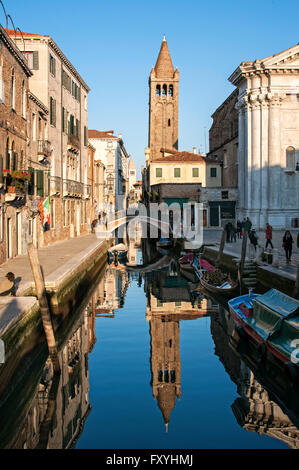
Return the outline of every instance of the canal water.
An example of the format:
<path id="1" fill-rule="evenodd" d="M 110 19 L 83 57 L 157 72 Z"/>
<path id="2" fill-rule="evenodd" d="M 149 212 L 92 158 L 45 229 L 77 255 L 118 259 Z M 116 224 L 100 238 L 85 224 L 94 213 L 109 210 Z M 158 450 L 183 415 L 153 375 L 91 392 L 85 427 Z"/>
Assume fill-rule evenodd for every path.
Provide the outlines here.
<path id="1" fill-rule="evenodd" d="M 270 371 L 255 369 L 254 350 L 243 349 L 234 335 L 234 325 L 224 303 L 201 294 L 195 297 L 190 295 L 192 284 L 177 271 L 174 265 L 141 274 L 132 267 L 128 270 L 121 264 L 106 266 L 67 337 L 61 349 L 62 375 L 55 388 L 51 364 L 48 358 L 37 370 L 36 384 L 15 417 L 16 399 L 0 399 L 0 418 L 2 430 L 0 434 L 0 448 L 34 448 L 39 447 L 89 449 L 149 449 L 153 448 L 180 449 L 242 448 L 283 449 L 299 447 L 297 391 L 287 383 L 285 378 L 270 367 Z M 129 253 L 129 262 L 132 266 L 142 264 L 141 249 L 134 247 Z M 7 393 L 13 394 L 11 385 Z M 22 388 L 19 383 L 19 395 Z"/>

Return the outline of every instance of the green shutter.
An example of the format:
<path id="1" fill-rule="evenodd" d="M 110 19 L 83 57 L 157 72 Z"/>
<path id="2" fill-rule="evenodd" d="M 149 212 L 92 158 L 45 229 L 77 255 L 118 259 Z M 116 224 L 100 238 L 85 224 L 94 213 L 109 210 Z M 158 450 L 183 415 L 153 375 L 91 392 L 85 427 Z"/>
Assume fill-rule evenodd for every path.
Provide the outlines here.
<path id="1" fill-rule="evenodd" d="M 38 70 L 39 68 L 39 53 L 38 51 L 34 51 L 33 54 L 33 70 Z"/>
<path id="2" fill-rule="evenodd" d="M 53 99 L 53 125 L 56 126 L 56 100 Z"/>
<path id="3" fill-rule="evenodd" d="M 156 177 L 158 178 L 162 177 L 162 168 L 156 168 Z"/>
<path id="4" fill-rule="evenodd" d="M 41 170 L 36 170 L 37 178 L 37 195 L 41 197 L 43 197 L 44 193 L 44 184 L 43 171 Z"/>

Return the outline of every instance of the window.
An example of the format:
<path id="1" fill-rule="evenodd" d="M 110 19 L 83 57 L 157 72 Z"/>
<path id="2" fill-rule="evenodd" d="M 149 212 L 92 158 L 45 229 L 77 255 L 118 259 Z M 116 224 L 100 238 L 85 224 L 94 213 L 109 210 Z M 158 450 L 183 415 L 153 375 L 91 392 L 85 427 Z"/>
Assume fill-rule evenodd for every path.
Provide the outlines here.
<path id="1" fill-rule="evenodd" d="M 36 115 L 34 112 L 32 115 L 32 140 L 35 141 L 36 141 L 36 128 L 37 124 L 36 119 Z"/>
<path id="2" fill-rule="evenodd" d="M 80 138 L 78 137 L 80 137 L 79 132 L 80 128 L 79 130 L 79 121 L 80 120 L 76 119 L 76 137 Z"/>
<path id="3" fill-rule="evenodd" d="M 65 109 L 66 108 L 62 107 L 62 132 L 65 132 L 65 118 L 66 112 L 65 114 Z"/>
<path id="4" fill-rule="evenodd" d="M 168 127 L 172 126 L 171 125 L 171 119 L 168 119 Z"/>
<path id="5" fill-rule="evenodd" d="M 171 97 L 173 96 L 173 85 L 169 85 L 168 96 Z"/>
<path id="6" fill-rule="evenodd" d="M 167 96 L 167 86 L 168 85 L 164 84 L 162 90 L 162 96 L 165 97 Z"/>
<path id="7" fill-rule="evenodd" d="M 229 197 L 228 191 L 222 191 L 221 195 L 222 197 L 222 199 L 228 199 Z"/>
<path id="8" fill-rule="evenodd" d="M 12 69 L 11 76 L 10 97 L 11 95 L 11 107 L 14 111 L 15 109 L 15 73 L 14 69 Z"/>
<path id="9" fill-rule="evenodd" d="M 25 55 L 28 67 L 31 69 L 29 70 L 38 70 L 39 68 L 39 52 L 37 51 L 29 52 L 31 51 L 27 51 L 23 53 Z"/>
<path id="10" fill-rule="evenodd" d="M 286 150 L 286 169 L 289 170 L 295 170 L 295 148 L 290 146 Z"/>
<path id="11" fill-rule="evenodd" d="M 49 60 L 50 72 L 55 78 L 56 75 L 56 61 L 54 57 L 50 54 L 49 56 Z"/>
<path id="12" fill-rule="evenodd" d="M 162 86 L 158 85 L 156 87 L 156 97 L 160 97 L 161 93 L 161 87 Z"/>
<path id="13" fill-rule="evenodd" d="M 54 126 L 56 126 L 56 100 L 51 97 L 50 98 L 50 124 Z"/>
<path id="14" fill-rule="evenodd" d="M 162 168 L 156 168 L 156 177 L 158 178 L 162 177 Z"/>
<path id="15" fill-rule="evenodd" d="M 25 83 L 23 80 L 22 85 L 22 116 L 24 118 L 26 118 L 26 94 Z"/>
<path id="16" fill-rule="evenodd" d="M 210 177 L 217 177 L 217 168 L 210 168 Z"/>
<path id="17" fill-rule="evenodd" d="M 175 168 L 174 171 L 174 177 L 178 178 L 181 177 L 181 169 L 179 168 Z"/>
<path id="18" fill-rule="evenodd" d="M 199 177 L 199 168 L 192 168 L 192 176 L 195 177 Z"/>

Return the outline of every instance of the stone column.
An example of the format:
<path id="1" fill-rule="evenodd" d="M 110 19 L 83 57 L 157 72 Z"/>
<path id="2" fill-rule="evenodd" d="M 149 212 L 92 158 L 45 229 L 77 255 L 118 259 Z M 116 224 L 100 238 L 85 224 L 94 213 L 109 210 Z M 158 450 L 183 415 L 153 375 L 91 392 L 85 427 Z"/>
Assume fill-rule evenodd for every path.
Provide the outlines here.
<path id="1" fill-rule="evenodd" d="M 246 102 L 244 109 L 244 171 L 244 216 L 247 215 L 248 209 L 250 206 L 250 199 L 249 199 L 251 192 L 251 178 L 248 171 L 251 164 L 251 138 L 250 140 L 251 132 L 251 110 Z"/>
<path id="2" fill-rule="evenodd" d="M 269 119 L 268 126 L 269 132 L 268 153 L 269 175 L 269 180 L 268 182 L 269 188 L 268 192 L 270 213 L 275 217 L 275 212 L 279 219 L 279 215 L 281 195 L 280 186 L 281 165 L 280 156 L 281 151 L 280 132 L 280 115 L 281 97 L 277 94 L 273 95 L 269 93 L 268 96 L 269 102 Z M 270 219 L 269 223 L 274 226 L 278 224 L 276 222 Z"/>
<path id="3" fill-rule="evenodd" d="M 244 106 L 242 103 L 238 103 L 236 106 L 239 112 L 238 119 L 239 128 L 238 133 L 239 135 L 238 139 L 239 143 L 238 150 L 238 179 L 239 207 L 239 211 L 243 212 L 244 208 L 245 196 L 244 192 L 245 190 L 245 144 L 244 140 L 245 132 L 245 115 Z"/>
<path id="4" fill-rule="evenodd" d="M 265 98 L 265 95 L 260 95 L 261 109 L 261 200 L 260 205 L 261 209 L 260 220 L 260 228 L 264 228 L 268 219 L 268 185 L 269 187 L 268 174 L 269 169 L 268 166 L 268 113 L 269 105 Z"/>
<path id="5" fill-rule="evenodd" d="M 261 148 L 260 135 L 261 119 L 260 112 L 260 104 L 257 100 L 257 96 L 252 94 L 251 99 L 252 106 L 251 109 L 251 166 L 247 168 L 251 177 L 251 192 L 250 196 L 251 200 L 251 216 L 252 222 L 255 227 L 259 228 L 260 221 L 259 219 L 260 205 L 261 183 L 260 185 L 261 175 L 260 171 L 261 169 L 261 157 L 260 153 Z"/>

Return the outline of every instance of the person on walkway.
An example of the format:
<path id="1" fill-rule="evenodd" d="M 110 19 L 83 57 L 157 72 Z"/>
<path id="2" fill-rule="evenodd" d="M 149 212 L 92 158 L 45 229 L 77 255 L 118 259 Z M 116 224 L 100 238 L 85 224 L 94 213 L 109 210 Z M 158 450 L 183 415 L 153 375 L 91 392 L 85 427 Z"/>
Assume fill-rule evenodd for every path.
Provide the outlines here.
<path id="1" fill-rule="evenodd" d="M 250 230 L 248 235 L 249 237 L 250 242 L 254 247 L 254 248 L 256 252 L 256 248 L 258 243 L 258 239 L 255 229 L 251 229 L 253 230 Z"/>
<path id="2" fill-rule="evenodd" d="M 244 235 L 245 225 L 246 220 L 245 217 L 241 223 L 241 239 Z"/>
<path id="3" fill-rule="evenodd" d="M 290 232 L 291 231 L 286 231 L 283 238 L 283 243 L 282 245 L 285 251 L 286 257 L 287 262 L 291 262 L 292 250 L 293 238 Z"/>
<path id="4" fill-rule="evenodd" d="M 229 243 L 230 241 L 230 228 L 229 223 L 226 223 L 224 227 L 224 228 L 226 235 L 226 242 Z"/>
<path id="5" fill-rule="evenodd" d="M 274 249 L 272 242 L 272 226 L 268 223 L 266 223 L 266 244 L 265 248 L 266 250 L 269 244 L 273 250 L 273 247 Z"/>
<path id="6" fill-rule="evenodd" d="M 237 240 L 237 230 L 235 226 L 234 225 L 233 223 L 231 226 L 231 236 L 230 238 L 232 243 L 233 241 L 236 242 Z"/>
<path id="7" fill-rule="evenodd" d="M 15 277 L 14 273 L 10 272 L 8 272 L 5 277 L 5 279 L 0 282 L 0 296 L 15 296 Z"/>
<path id="8" fill-rule="evenodd" d="M 242 225 L 239 219 L 237 222 L 237 235 L 238 239 L 242 238 Z"/>
<path id="9" fill-rule="evenodd" d="M 250 217 L 247 217 L 244 225 L 244 231 L 249 233 L 251 229 L 252 225 L 252 223 L 250 219 L 248 218 Z"/>

